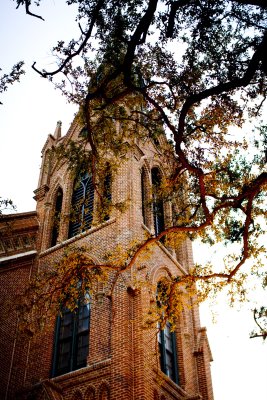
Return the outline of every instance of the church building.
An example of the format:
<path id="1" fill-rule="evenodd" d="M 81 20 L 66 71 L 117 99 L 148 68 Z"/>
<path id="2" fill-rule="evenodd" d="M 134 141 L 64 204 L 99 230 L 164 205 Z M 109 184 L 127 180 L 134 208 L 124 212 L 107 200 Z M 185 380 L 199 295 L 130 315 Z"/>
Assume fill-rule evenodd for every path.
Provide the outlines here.
<path id="1" fill-rule="evenodd" d="M 55 156 L 55 148 L 67 146 L 70 141 L 77 142 L 83 133 L 83 127 L 76 118 L 65 136 L 61 136 L 61 123 L 58 122 L 54 135 L 49 135 L 42 151 L 42 162 L 38 186 L 35 191 L 36 211 L 5 215 L 0 217 L 0 299 L 1 305 L 0 338 L 0 400 L 7 400 L 181 400 L 213 400 L 210 366 L 212 359 L 205 328 L 201 327 L 198 306 L 192 302 L 192 306 L 183 308 L 173 328 L 168 322 L 162 331 L 157 324 L 147 327 L 145 321 L 155 297 L 147 285 L 138 286 L 138 282 L 147 281 L 155 289 L 162 278 L 185 275 L 193 264 L 192 244 L 188 238 L 174 248 L 160 240 L 154 243 L 145 257 L 141 257 L 132 268 L 120 274 L 114 284 L 114 271 L 110 272 L 105 283 L 98 283 L 88 302 L 79 304 L 78 311 L 74 313 L 67 309 L 54 319 L 53 327 L 35 335 L 20 334 L 17 311 L 12 305 L 23 292 L 32 278 L 38 271 L 51 266 L 63 256 L 65 249 L 72 246 L 85 248 L 95 265 L 104 264 L 108 249 L 126 248 L 136 241 L 158 234 L 171 224 L 175 208 L 171 202 L 156 199 L 153 188 L 159 184 L 167 172 L 165 155 L 162 150 L 167 142 L 164 133 L 156 138 L 136 138 L 125 135 L 123 150 L 119 153 L 115 172 L 108 169 L 102 183 L 102 196 L 110 203 L 128 205 L 122 210 L 117 207 L 110 207 L 100 219 L 95 211 L 99 206 L 99 197 L 96 192 L 91 168 L 75 177 L 64 159 Z"/>

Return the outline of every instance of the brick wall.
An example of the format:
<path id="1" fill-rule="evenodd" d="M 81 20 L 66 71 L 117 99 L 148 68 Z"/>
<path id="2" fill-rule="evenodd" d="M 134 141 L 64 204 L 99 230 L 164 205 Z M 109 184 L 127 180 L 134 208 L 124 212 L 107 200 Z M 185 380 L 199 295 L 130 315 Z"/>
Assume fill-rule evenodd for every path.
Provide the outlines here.
<path id="1" fill-rule="evenodd" d="M 151 303 L 151 294 L 147 287 L 135 288 L 135 277 L 147 278 L 156 286 L 157 281 L 167 273 L 182 275 L 193 262 L 191 244 L 188 240 L 177 249 L 166 248 L 161 244 L 156 244 L 149 255 L 138 260 L 133 270 L 123 273 L 117 281 L 111 298 L 110 292 L 114 279 L 114 273 L 110 272 L 108 282 L 97 290 L 91 301 L 89 352 L 87 367 L 50 379 L 54 341 L 54 327 L 28 340 L 16 334 L 16 319 L 14 314 L 5 311 L 1 339 L 1 348 L 4 349 L 1 375 L 3 399 L 13 399 L 17 391 L 17 398 L 26 399 L 30 390 L 34 399 L 107 400 L 196 399 L 213 400 L 209 367 L 210 355 L 206 337 L 203 333 L 199 336 L 200 325 L 197 307 L 185 309 L 181 315 L 176 328 L 176 344 L 178 352 L 179 386 L 160 371 L 156 327 L 144 330 L 144 322 Z M 47 157 L 52 148 L 58 144 L 54 137 L 49 136 L 43 150 L 43 161 L 38 188 L 35 192 L 39 229 L 37 244 L 38 258 L 33 265 L 33 259 L 24 265 L 15 260 L 15 269 L 11 268 L 10 262 L 0 277 L 3 297 L 11 300 L 27 283 L 33 267 L 42 269 L 60 259 L 67 245 L 86 246 L 90 256 L 95 262 L 103 262 L 106 251 L 111 251 L 119 244 L 126 247 L 135 239 L 143 239 L 149 230 L 153 234 L 153 219 L 151 213 L 151 207 L 147 207 L 148 218 L 145 227 L 142 214 L 141 175 L 142 166 L 147 170 L 147 196 L 151 196 L 151 178 L 148 172 L 156 165 L 165 175 L 168 167 L 159 149 L 151 141 L 134 143 L 129 138 L 129 143 L 126 147 L 127 156 L 120 159 L 118 170 L 112 181 L 112 200 L 116 202 L 127 201 L 128 206 L 123 213 L 113 208 L 109 220 L 99 224 L 95 217 L 92 228 L 70 239 L 67 238 L 73 183 L 73 178 L 68 170 L 67 165 L 56 160 L 47 168 Z M 60 186 L 63 192 L 61 220 L 57 246 L 50 248 L 56 193 Z M 78 136 L 79 130 L 75 122 L 65 138 L 57 139 L 60 143 Z M 172 204 L 164 204 L 164 211 L 167 219 L 172 220 Z"/>

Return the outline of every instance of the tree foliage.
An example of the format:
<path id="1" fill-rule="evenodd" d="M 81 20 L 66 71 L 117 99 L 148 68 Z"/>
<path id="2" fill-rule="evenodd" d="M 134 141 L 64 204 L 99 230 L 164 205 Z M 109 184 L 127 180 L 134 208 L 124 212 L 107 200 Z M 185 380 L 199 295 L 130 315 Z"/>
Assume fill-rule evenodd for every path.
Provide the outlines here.
<path id="1" fill-rule="evenodd" d="M 15 211 L 16 209 L 16 207 L 11 199 L 4 198 L 0 197 L 0 218 L 3 214 L 3 212 L 10 211 L 10 210 Z"/>
<path id="2" fill-rule="evenodd" d="M 262 340 L 265 340 L 267 336 L 267 311 L 266 307 L 263 307 L 263 306 L 258 309 L 254 309 L 253 312 L 254 319 L 257 329 L 252 332 L 251 333 L 250 337 L 253 338 L 260 337 L 264 339 Z"/>
<path id="3" fill-rule="evenodd" d="M 31 335 L 40 329 L 50 325 L 51 321 L 54 321 L 54 317 L 67 307 L 70 311 L 75 311 L 81 298 L 88 302 L 90 299 L 83 294 L 93 292 L 97 282 L 105 281 L 105 273 L 104 268 L 96 265 L 86 254 L 86 249 L 82 247 L 78 248 L 67 248 L 60 260 L 51 266 L 48 266 L 38 274 L 34 276 L 29 286 L 23 294 L 17 300 L 17 307 L 19 318 L 19 326 L 21 330 Z"/>
<path id="4" fill-rule="evenodd" d="M 22 76 L 25 72 L 23 69 L 24 62 L 20 61 L 13 66 L 10 73 L 5 73 L 1 76 L 0 77 L 0 93 L 2 93 L 7 90 L 9 85 L 11 85 L 15 82 L 20 80 L 21 74 Z M 3 103 L 1 102 L 0 102 L 1 105 Z M 2 71 L 1 67 L 0 70 L 1 71 Z"/>
<path id="5" fill-rule="evenodd" d="M 119 272 L 130 269 L 148 246 L 163 238 L 174 241 L 186 236 L 191 238 L 200 237 L 206 242 L 239 243 L 241 251 L 230 256 L 220 271 L 208 266 L 201 268 L 197 267 L 180 281 L 173 277 L 171 287 L 165 286 L 171 305 L 166 308 L 170 315 L 175 312 L 175 294 L 177 286 L 199 283 L 203 299 L 211 291 L 232 283 L 230 293 L 242 292 L 242 284 L 246 274 L 242 269 L 248 258 L 255 257 L 254 265 L 260 266 L 259 260 L 263 250 L 258 239 L 263 232 L 262 222 L 266 217 L 266 126 L 246 134 L 235 132 L 232 127 L 244 128 L 245 122 L 259 120 L 264 106 L 267 92 L 266 82 L 267 62 L 267 5 L 265 0 L 124 0 L 66 0 L 67 5 L 77 5 L 76 20 L 80 27 L 80 37 L 69 41 L 59 40 L 53 48 L 56 64 L 54 70 L 46 70 L 33 63 L 33 69 L 42 77 L 50 80 L 73 102 L 80 106 L 80 117 L 87 130 L 84 140 L 90 144 L 92 161 L 96 171 L 108 146 L 114 154 L 122 150 L 123 140 L 116 129 L 114 120 L 123 125 L 134 135 L 147 136 L 154 138 L 164 130 L 173 143 L 165 152 L 173 152 L 171 173 L 160 186 L 161 197 L 176 203 L 178 212 L 172 224 L 156 237 L 151 236 L 137 246 L 118 268 Z M 24 6 L 27 14 L 40 18 L 35 12 L 31 0 L 17 0 L 17 7 Z M 186 188 L 181 201 L 181 188 Z"/>
<path id="6" fill-rule="evenodd" d="M 255 308 L 253 311 L 253 316 L 255 323 L 255 329 L 251 332 L 250 337 L 253 338 L 262 338 L 264 341 L 267 337 L 267 307 L 265 306 L 260 306 L 262 307 Z M 262 280 L 262 286 L 264 290 L 266 290 L 267 284 L 267 274 L 265 270 L 264 272 L 260 274 L 262 276 L 260 276 Z"/>

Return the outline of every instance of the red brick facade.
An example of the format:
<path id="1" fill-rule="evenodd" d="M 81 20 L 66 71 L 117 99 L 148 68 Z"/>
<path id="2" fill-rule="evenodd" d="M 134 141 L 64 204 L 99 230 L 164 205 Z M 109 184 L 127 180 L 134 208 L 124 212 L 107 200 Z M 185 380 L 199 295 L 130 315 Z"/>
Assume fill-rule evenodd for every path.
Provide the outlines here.
<path id="1" fill-rule="evenodd" d="M 77 137 L 80 129 L 75 121 L 67 135 L 61 139 L 58 126 L 55 136 L 49 136 L 43 150 L 43 160 L 38 189 L 34 192 L 38 207 L 36 212 L 8 216 L 0 220 L 0 260 L 1 308 L 0 399 L 9 399 L 124 400 L 191 400 L 196 399 L 213 400 L 209 362 L 211 357 L 205 330 L 200 325 L 197 306 L 184 309 L 177 324 L 175 335 L 178 367 L 178 385 L 162 372 L 159 359 L 156 327 L 144 330 L 144 322 L 152 300 L 151 294 L 146 287 L 136 290 L 134 281 L 145 278 L 156 285 L 162 276 L 184 274 L 192 264 L 192 254 L 191 243 L 186 241 L 176 249 L 165 248 L 163 244 L 155 244 L 148 256 L 138 262 L 132 271 L 128 271 L 121 275 L 111 296 L 112 273 L 106 284 L 98 288 L 91 302 L 89 345 L 87 366 L 51 379 L 55 335 L 54 331 L 39 334 L 29 339 L 17 334 L 17 316 L 10 306 L 16 295 L 22 292 L 36 268 L 44 268 L 60 258 L 66 246 L 73 244 L 87 247 L 93 261 L 102 262 L 107 249 L 115 249 L 117 245 L 128 246 L 135 239 L 144 238 L 147 232 L 153 232 L 153 217 L 150 209 L 144 223 L 142 212 L 141 173 L 143 167 L 146 173 L 146 185 L 151 186 L 151 169 L 157 166 L 164 175 L 164 162 L 159 149 L 152 141 L 136 142 L 126 141 L 125 152 L 121 158 L 118 169 L 112 180 L 112 202 L 128 201 L 128 208 L 123 212 L 113 209 L 108 220 L 100 224 L 95 221 L 90 229 L 68 239 L 68 223 L 73 187 L 73 179 L 66 164 L 52 159 L 51 155 L 54 147 Z M 52 234 L 56 195 L 60 187 L 63 193 L 62 210 L 57 245 L 50 247 Z M 171 204 L 163 204 L 166 221 L 171 218 L 172 209 Z M 151 192 L 151 188 L 146 188 L 146 196 Z"/>

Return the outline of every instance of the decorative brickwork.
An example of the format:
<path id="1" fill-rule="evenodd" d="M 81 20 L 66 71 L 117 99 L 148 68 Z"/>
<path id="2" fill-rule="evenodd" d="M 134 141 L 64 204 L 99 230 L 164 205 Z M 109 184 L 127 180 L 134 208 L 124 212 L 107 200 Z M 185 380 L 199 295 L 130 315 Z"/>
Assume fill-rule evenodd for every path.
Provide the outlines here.
<path id="1" fill-rule="evenodd" d="M 99 223 L 94 215 L 91 227 L 68 239 L 70 207 L 72 200 L 74 178 L 64 163 L 53 158 L 53 148 L 71 139 L 76 140 L 81 129 L 75 121 L 65 137 L 61 138 L 57 128 L 56 138 L 50 135 L 43 149 L 43 162 L 40 174 L 39 186 L 36 191 L 37 211 L 5 217 L 0 220 L 0 270 L 1 300 L 4 306 L 1 310 L 0 339 L 0 389 L 0 399 L 79 400 L 213 400 L 210 370 L 211 356 L 205 331 L 200 326 L 197 306 L 183 310 L 175 330 L 178 371 L 178 385 L 161 371 L 158 351 L 157 328 L 144 329 L 144 324 L 151 302 L 151 294 L 147 288 L 136 289 L 134 279 L 146 278 L 155 284 L 164 276 L 184 274 L 193 263 L 191 242 L 186 241 L 176 249 L 166 247 L 161 243 L 155 244 L 149 257 L 129 271 L 122 273 L 110 297 L 114 273 L 110 273 L 106 284 L 100 284 L 91 300 L 89 344 L 87 366 L 51 379 L 55 342 L 55 328 L 30 338 L 20 335 L 17 330 L 17 317 L 12 305 L 17 294 L 21 293 L 36 270 L 40 270 L 60 259 L 67 245 L 86 246 L 93 261 L 102 263 L 108 249 L 113 250 L 117 244 L 128 247 L 133 239 L 143 239 L 148 232 L 153 234 L 154 229 L 151 198 L 152 188 L 151 169 L 156 168 L 164 176 L 166 170 L 159 146 L 149 140 L 135 144 L 126 138 L 124 153 L 121 157 L 116 175 L 112 177 L 111 194 L 113 203 L 128 201 L 127 211 L 121 212 L 117 209 L 112 209 L 108 219 Z M 59 188 L 63 192 L 59 224 L 53 237 L 56 198 Z M 173 217 L 173 208 L 171 204 L 163 203 L 164 223 L 167 227 Z M 95 195 L 93 208 L 97 208 L 97 199 Z"/>

